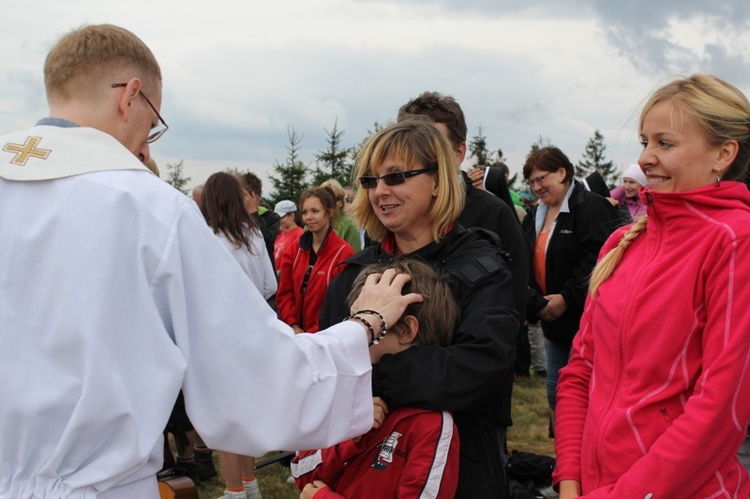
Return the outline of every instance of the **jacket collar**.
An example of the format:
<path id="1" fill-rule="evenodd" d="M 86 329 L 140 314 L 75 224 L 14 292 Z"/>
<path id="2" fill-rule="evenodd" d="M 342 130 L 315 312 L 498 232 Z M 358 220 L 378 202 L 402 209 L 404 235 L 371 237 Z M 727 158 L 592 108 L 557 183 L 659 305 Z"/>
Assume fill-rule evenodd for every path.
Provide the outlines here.
<path id="1" fill-rule="evenodd" d="M 387 263 L 391 261 L 396 257 L 395 252 L 395 240 L 390 232 L 385 238 L 383 242 L 375 246 L 371 246 L 347 259 L 347 263 L 364 266 L 374 263 Z M 432 242 L 425 246 L 407 255 L 399 255 L 421 259 L 427 261 L 437 262 L 441 261 L 441 254 L 447 245 L 462 234 L 466 232 L 460 225 L 454 223 L 448 229 L 445 235 L 436 242 Z"/>
<path id="2" fill-rule="evenodd" d="M 584 192 L 585 189 L 581 183 L 575 180 L 573 180 L 562 202 L 561 207 L 555 220 L 556 224 L 557 218 L 562 213 L 570 213 L 571 207 L 577 206 L 583 202 Z M 535 227 L 536 235 L 539 235 L 544 224 L 547 213 L 549 209 L 548 205 L 541 201 L 539 201 L 535 214 Z M 554 223 L 551 231 L 554 230 Z"/>
<path id="3" fill-rule="evenodd" d="M 299 246 L 301 250 L 308 251 L 311 249 L 313 238 L 313 234 L 309 231 L 305 230 L 300 237 Z M 332 230 L 333 230 L 330 225 L 329 228 L 325 235 L 320 247 L 321 249 L 325 247 L 326 242 Z"/>
<path id="4" fill-rule="evenodd" d="M 673 218 L 682 218 L 694 210 L 706 214 L 712 211 L 738 209 L 750 211 L 750 193 L 744 183 L 735 181 L 722 181 L 718 187 L 711 185 L 683 192 L 669 192 L 651 191 L 647 188 L 642 188 L 639 194 L 641 200 L 646 204 L 649 217 L 649 224 L 657 220 L 666 221 Z"/>

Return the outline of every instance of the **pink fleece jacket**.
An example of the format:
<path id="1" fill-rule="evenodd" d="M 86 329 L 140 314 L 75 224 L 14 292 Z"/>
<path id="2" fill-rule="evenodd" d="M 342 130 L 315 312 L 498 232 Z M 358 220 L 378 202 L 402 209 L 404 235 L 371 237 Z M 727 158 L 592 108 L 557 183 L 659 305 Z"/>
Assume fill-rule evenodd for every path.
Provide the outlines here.
<path id="1" fill-rule="evenodd" d="M 586 498 L 646 498 L 749 497 L 750 477 L 734 455 L 747 432 L 750 409 L 750 259 L 750 194 L 743 183 L 722 182 L 720 187 L 710 186 L 682 193 L 640 192 L 648 205 L 648 229 L 633 242 L 610 278 L 601 285 L 594 301 L 589 296 L 568 365 L 562 372 L 558 386 L 556 434 L 557 469 L 554 483 L 567 479 L 579 480 Z M 621 229 L 610 237 L 601 254 L 616 246 L 625 231 Z"/>

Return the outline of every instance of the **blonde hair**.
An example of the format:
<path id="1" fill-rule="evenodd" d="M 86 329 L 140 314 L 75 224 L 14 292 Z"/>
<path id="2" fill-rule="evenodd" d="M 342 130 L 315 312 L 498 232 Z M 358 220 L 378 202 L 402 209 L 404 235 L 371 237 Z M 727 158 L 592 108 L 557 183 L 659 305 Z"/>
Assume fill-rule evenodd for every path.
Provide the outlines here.
<path id="1" fill-rule="evenodd" d="M 151 157 L 150 157 L 148 161 L 144 164 L 150 171 L 158 177 L 160 177 L 160 172 L 157 164 L 155 160 Z"/>
<path id="2" fill-rule="evenodd" d="M 639 128 L 642 129 L 646 115 L 655 104 L 670 100 L 679 111 L 688 113 L 695 117 L 709 144 L 718 147 L 728 141 L 738 141 L 739 148 L 736 158 L 721 178 L 729 180 L 739 179 L 745 174 L 750 160 L 750 102 L 740 90 L 731 84 L 715 76 L 706 74 L 693 74 L 673 81 L 656 90 L 647 101 L 640 117 Z"/>
<path id="3" fill-rule="evenodd" d="M 347 304 L 350 308 L 359 295 L 368 276 L 374 273 L 381 273 L 391 267 L 398 272 L 410 275 L 412 279 L 403 287 L 402 294 L 417 293 L 423 296 L 424 302 L 409 305 L 397 323 L 389 327 L 389 331 L 393 328 L 397 329 L 403 325 L 403 317 L 410 315 L 416 317 L 419 322 L 419 329 L 414 341 L 415 345 L 449 345 L 460 316 L 460 307 L 452 291 L 447 277 L 427 263 L 412 259 L 397 259 L 389 264 L 376 264 L 365 267 L 360 273 L 352 285 L 352 289 L 347 298 Z"/>
<path id="4" fill-rule="evenodd" d="M 343 213 L 344 201 L 346 196 L 345 191 L 342 185 L 335 179 L 331 178 L 323 182 L 319 187 L 328 188 L 333 195 L 337 214 Z"/>
<path id="5" fill-rule="evenodd" d="M 654 92 L 647 101 L 641 114 L 639 126 L 642 130 L 646 114 L 659 102 L 671 101 L 680 111 L 693 115 L 697 120 L 709 144 L 717 146 L 729 141 L 737 141 L 739 146 L 737 156 L 721 177 L 730 180 L 739 179 L 746 173 L 750 159 L 750 103 L 745 95 L 736 87 L 717 77 L 705 74 L 695 74 L 689 77 L 678 79 L 665 85 Z M 592 274 L 589 286 L 589 291 L 592 297 L 603 282 L 608 279 L 621 260 L 625 251 L 636 238 L 646 229 L 647 216 L 642 216 L 624 235 L 616 247 L 609 251 L 596 266 Z"/>
<path id="6" fill-rule="evenodd" d="M 637 220 L 623 236 L 616 247 L 610 250 L 596 265 L 591 276 L 589 287 L 589 293 L 593 298 L 598 288 L 611 274 L 619 264 L 628 246 L 646 229 L 648 216 L 644 215 Z"/>
<path id="7" fill-rule="evenodd" d="M 135 75 L 154 83 L 160 84 L 162 80 L 160 68 L 151 50 L 135 35 L 126 29 L 109 24 L 83 26 L 70 32 L 57 42 L 46 57 L 44 68 L 44 79 L 48 97 L 58 95 L 69 98 L 74 90 L 66 87 L 74 77 L 89 73 L 96 68 L 106 69 L 117 69 L 123 66 L 130 66 L 139 73 Z"/>
<path id="8" fill-rule="evenodd" d="M 392 156 L 405 162 L 407 169 L 429 168 L 436 171 L 425 174 L 436 176 L 438 192 L 430 207 L 429 218 L 432 223 L 432 238 L 437 242 L 457 219 L 463 208 L 465 193 L 465 188 L 459 181 L 457 172 L 454 165 L 455 157 L 449 142 L 432 123 L 424 119 L 413 118 L 391 125 L 381 130 L 368 139 L 357 156 L 355 169 L 357 178 L 362 176 L 377 175 L 376 170 L 388 156 Z M 359 188 L 356 192 L 351 211 L 359 226 L 365 229 L 373 240 L 382 241 L 389 231 L 379 220 L 369 200 L 367 189 Z"/>

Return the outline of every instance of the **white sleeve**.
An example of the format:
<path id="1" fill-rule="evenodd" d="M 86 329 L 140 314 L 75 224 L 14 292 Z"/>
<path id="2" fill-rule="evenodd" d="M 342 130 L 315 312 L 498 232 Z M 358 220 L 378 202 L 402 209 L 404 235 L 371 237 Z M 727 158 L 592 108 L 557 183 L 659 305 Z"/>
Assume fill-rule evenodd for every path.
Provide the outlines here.
<path id="1" fill-rule="evenodd" d="M 326 447 L 366 432 L 372 425 L 371 369 L 365 330 L 356 323 L 342 323 L 320 333 L 295 335 L 288 326 L 279 320 L 250 280 L 237 270 L 236 262 L 221 246 L 195 210 L 184 210 L 173 227 L 169 244 L 152 284 L 152 289 L 164 322 L 188 362 L 183 387 L 188 415 L 196 429 L 210 447 L 258 457 L 271 450 L 293 450 Z"/>
<path id="2" fill-rule="evenodd" d="M 262 278 L 263 284 L 263 296 L 266 300 L 271 298 L 276 292 L 278 288 L 278 283 L 271 260 L 273 256 L 268 254 L 267 246 L 264 243 L 260 245 L 261 257 L 263 264 L 262 272 L 263 276 Z"/>

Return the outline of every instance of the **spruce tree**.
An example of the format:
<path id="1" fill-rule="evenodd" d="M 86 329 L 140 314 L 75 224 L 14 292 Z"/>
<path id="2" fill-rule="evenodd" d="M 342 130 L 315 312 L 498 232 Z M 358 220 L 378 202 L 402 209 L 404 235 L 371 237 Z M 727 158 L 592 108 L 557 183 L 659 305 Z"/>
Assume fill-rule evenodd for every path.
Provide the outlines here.
<path id="1" fill-rule="evenodd" d="M 272 204 L 284 199 L 288 199 L 297 203 L 301 194 L 309 185 L 306 180 L 307 172 L 306 165 L 299 158 L 299 152 L 302 136 L 295 131 L 293 127 L 288 127 L 288 137 L 289 143 L 286 147 L 288 154 L 285 163 L 275 162 L 273 168 L 277 175 L 269 175 L 273 187 L 274 193 L 271 197 Z"/>
<path id="2" fill-rule="evenodd" d="M 171 164 L 167 164 L 166 168 L 168 172 L 166 182 L 184 194 L 188 196 L 188 191 L 185 187 L 192 177 L 183 177 L 183 161 L 182 159 L 177 163 Z"/>
<path id="3" fill-rule="evenodd" d="M 344 134 L 344 130 L 337 130 L 337 118 L 331 131 L 324 129 L 327 134 L 327 140 L 328 148 L 315 155 L 317 164 L 313 173 L 312 185 L 319 185 L 329 179 L 333 178 L 345 186 L 350 184 L 351 178 L 352 163 L 346 161 L 350 154 L 350 148 L 343 148 L 341 144 L 341 138 Z"/>
<path id="4" fill-rule="evenodd" d="M 486 138 L 483 133 L 483 128 L 480 124 L 478 128 L 478 134 L 472 138 L 469 144 L 470 157 L 476 158 L 475 159 L 474 167 L 478 167 L 489 166 L 489 161 L 490 153 L 487 147 Z"/>
<path id="5" fill-rule="evenodd" d="M 617 169 L 612 161 L 606 161 L 605 153 L 606 147 L 604 143 L 604 137 L 599 130 L 595 130 L 594 136 L 587 143 L 586 148 L 581 160 L 575 165 L 575 173 L 577 178 L 584 178 L 595 171 L 599 173 L 610 188 L 616 187 L 618 180 L 618 173 Z"/>

